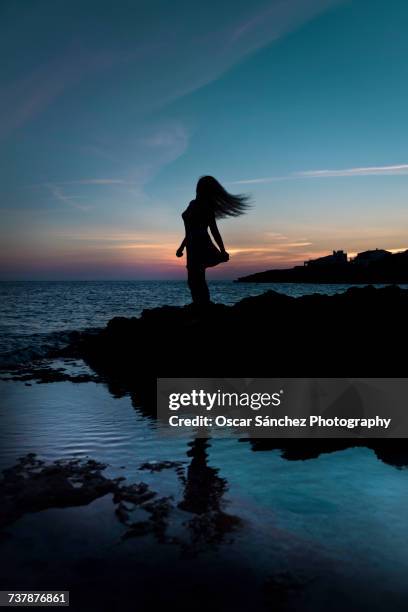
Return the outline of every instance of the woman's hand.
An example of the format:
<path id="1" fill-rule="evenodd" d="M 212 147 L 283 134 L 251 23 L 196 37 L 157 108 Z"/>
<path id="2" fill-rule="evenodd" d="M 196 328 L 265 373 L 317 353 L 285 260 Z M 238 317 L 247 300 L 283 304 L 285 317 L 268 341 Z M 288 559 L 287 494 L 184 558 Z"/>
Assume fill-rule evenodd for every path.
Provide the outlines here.
<path id="1" fill-rule="evenodd" d="M 184 249 L 181 248 L 177 249 L 176 253 L 176 257 L 182 257 L 183 255 L 183 250 Z"/>

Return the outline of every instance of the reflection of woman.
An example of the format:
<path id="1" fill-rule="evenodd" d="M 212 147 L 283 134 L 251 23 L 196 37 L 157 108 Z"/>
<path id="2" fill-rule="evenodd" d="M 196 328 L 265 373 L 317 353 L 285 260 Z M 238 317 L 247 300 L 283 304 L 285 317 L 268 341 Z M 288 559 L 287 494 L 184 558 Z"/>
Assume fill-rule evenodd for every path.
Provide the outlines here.
<path id="1" fill-rule="evenodd" d="M 190 450 L 186 453 L 192 459 L 187 471 L 183 499 L 178 503 L 179 508 L 194 515 L 184 524 L 189 528 L 191 536 L 191 543 L 185 542 L 185 552 L 195 555 L 204 550 L 208 547 L 223 543 L 230 534 L 241 526 L 241 521 L 239 517 L 226 513 L 223 508 L 226 501 L 222 499 L 228 489 L 228 482 L 218 475 L 219 469 L 208 465 L 208 448 L 210 447 L 209 438 L 196 438 L 189 443 Z"/>
<path id="2" fill-rule="evenodd" d="M 217 265 L 222 262 L 228 261 L 229 255 L 225 250 L 223 242 L 216 223 L 216 219 L 232 216 L 238 216 L 244 213 L 248 205 L 248 197 L 243 195 L 233 195 L 227 192 L 217 180 L 210 176 L 204 176 L 199 179 L 196 189 L 196 199 L 191 201 L 189 205 L 182 215 L 185 226 L 185 237 L 176 253 L 177 257 L 181 257 L 185 246 L 187 250 L 187 260 L 188 282 L 192 297 L 193 303 L 202 305 L 211 302 L 205 276 L 205 268 Z M 215 246 L 208 233 L 208 227 L 214 239 L 219 248 Z"/>
<path id="3" fill-rule="evenodd" d="M 227 481 L 218 476 L 218 469 L 207 465 L 208 457 L 207 449 L 211 446 L 207 438 L 196 438 L 188 444 L 191 447 L 187 454 L 192 459 L 187 471 L 187 478 L 184 493 L 183 500 L 179 503 L 179 507 L 189 512 L 197 514 L 207 513 L 212 511 L 221 512 L 221 499 L 227 489 Z"/>

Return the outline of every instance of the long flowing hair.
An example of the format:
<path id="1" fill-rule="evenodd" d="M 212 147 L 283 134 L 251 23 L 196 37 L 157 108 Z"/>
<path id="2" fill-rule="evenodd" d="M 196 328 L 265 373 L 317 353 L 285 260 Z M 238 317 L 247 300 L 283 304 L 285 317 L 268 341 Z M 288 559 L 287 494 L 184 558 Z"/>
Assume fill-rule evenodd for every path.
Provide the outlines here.
<path id="1" fill-rule="evenodd" d="M 246 212 L 250 205 L 250 199 L 248 195 L 242 194 L 230 194 L 213 176 L 202 176 L 198 181 L 196 189 L 197 199 L 209 206 L 214 213 L 215 218 L 219 219 L 229 217 L 236 217 Z"/>

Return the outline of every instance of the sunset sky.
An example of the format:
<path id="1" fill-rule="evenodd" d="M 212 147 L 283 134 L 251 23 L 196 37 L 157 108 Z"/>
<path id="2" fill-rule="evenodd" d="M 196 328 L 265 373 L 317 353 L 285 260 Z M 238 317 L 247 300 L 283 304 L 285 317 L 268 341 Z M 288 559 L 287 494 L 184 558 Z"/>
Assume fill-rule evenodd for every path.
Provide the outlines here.
<path id="1" fill-rule="evenodd" d="M 194 195 L 196 180 L 203 174 L 212 174 L 232 192 L 251 194 L 253 206 L 248 215 L 219 223 L 231 261 L 211 272 L 210 277 L 226 278 L 274 267 L 284 267 L 340 248 L 352 253 L 369 248 L 408 249 L 408 3 L 404 0 L 212 0 L 203 3 L 177 0 L 70 0 L 5 0 L 0 6 L 0 44 L 3 61 L 0 70 L 0 233 L 1 279 L 117 279 L 182 278 L 186 261 L 174 257 L 183 235 L 181 213 Z"/>

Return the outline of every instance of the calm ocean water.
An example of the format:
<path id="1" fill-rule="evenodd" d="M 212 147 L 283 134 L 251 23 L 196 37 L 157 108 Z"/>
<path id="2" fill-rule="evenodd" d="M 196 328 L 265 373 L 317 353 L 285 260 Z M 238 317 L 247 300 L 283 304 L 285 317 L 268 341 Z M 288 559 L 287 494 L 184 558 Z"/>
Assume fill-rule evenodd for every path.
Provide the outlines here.
<path id="1" fill-rule="evenodd" d="M 104 326 L 113 316 L 138 316 L 143 309 L 169 305 L 183 306 L 191 301 L 186 283 L 181 281 L 56 281 L 54 282 L 0 282 L 0 365 L 17 363 L 46 355 L 48 350 L 61 346 L 69 340 L 66 332 Z M 318 293 L 330 294 L 345 291 L 350 285 L 271 284 L 235 283 L 228 281 L 209 281 L 212 300 L 230 305 L 248 296 L 258 295 L 270 289 L 296 297 L 307 294 Z"/>

